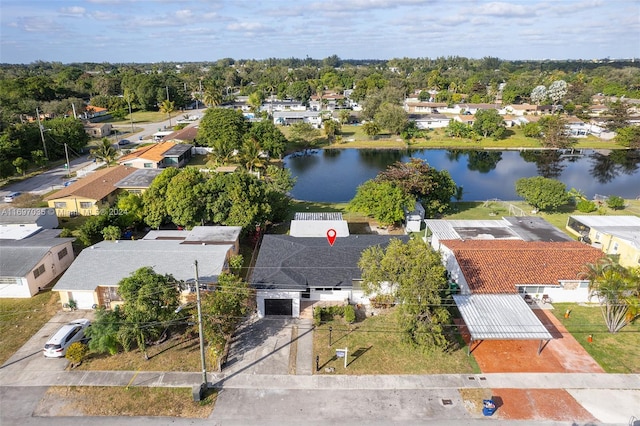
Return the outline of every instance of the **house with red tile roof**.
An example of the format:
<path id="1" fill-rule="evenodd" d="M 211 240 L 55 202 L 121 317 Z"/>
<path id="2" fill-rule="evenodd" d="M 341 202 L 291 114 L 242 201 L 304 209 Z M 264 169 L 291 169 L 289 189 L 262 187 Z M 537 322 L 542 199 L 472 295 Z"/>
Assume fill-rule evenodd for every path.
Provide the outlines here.
<path id="1" fill-rule="evenodd" d="M 555 302 L 588 302 L 588 282 L 583 275 L 584 264 L 597 262 L 603 255 L 600 251 L 588 245 L 572 241 L 527 241 L 506 239 L 494 240 L 440 240 L 440 250 L 451 279 L 458 284 L 462 294 L 512 294 L 547 295 Z"/>

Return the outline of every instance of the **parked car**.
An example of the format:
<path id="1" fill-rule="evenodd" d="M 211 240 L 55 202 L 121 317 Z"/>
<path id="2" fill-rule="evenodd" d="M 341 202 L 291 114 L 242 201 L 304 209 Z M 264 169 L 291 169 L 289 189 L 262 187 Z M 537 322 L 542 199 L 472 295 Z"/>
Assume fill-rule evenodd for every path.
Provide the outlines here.
<path id="1" fill-rule="evenodd" d="M 118 142 L 119 145 L 127 145 L 131 143 L 130 141 L 126 139 L 123 139 Z"/>
<path id="2" fill-rule="evenodd" d="M 78 179 L 74 179 L 67 181 L 63 183 L 63 186 L 66 187 L 78 181 L 76 180 Z"/>
<path id="3" fill-rule="evenodd" d="M 43 350 L 45 357 L 61 357 L 65 356 L 67 350 L 70 345 L 75 342 L 86 341 L 85 335 L 85 331 L 90 325 L 90 321 L 87 319 L 79 319 L 70 322 L 58 330 L 46 343 Z"/>
<path id="4" fill-rule="evenodd" d="M 12 192 L 4 197 L 4 202 L 9 203 L 13 202 L 15 198 L 16 198 L 22 194 L 19 192 Z"/>

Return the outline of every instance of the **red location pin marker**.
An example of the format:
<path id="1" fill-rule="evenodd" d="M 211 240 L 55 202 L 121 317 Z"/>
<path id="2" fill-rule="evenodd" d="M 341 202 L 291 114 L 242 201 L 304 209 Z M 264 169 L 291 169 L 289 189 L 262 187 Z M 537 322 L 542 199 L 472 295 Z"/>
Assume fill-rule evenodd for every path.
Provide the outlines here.
<path id="1" fill-rule="evenodd" d="M 331 247 L 334 243 L 336 239 L 337 233 L 334 229 L 329 229 L 327 232 L 327 239 Z"/>

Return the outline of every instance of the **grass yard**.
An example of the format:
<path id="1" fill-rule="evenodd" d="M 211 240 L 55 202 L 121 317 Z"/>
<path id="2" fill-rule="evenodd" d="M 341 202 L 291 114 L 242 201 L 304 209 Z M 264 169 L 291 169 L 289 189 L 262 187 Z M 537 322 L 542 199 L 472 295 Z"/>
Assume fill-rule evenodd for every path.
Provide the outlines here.
<path id="1" fill-rule="evenodd" d="M 165 113 L 157 111 L 138 111 L 132 113 L 131 116 L 132 116 L 134 125 L 137 123 L 152 123 L 161 122 L 166 120 L 170 117 Z M 131 118 L 128 113 L 123 120 L 109 120 L 104 121 L 115 125 L 131 125 Z M 175 117 L 180 117 L 183 115 L 178 112 L 176 116 L 175 112 L 172 115 L 172 122 Z M 177 118 L 178 120 L 181 118 Z"/>
<path id="2" fill-rule="evenodd" d="M 574 337 L 606 372 L 611 373 L 636 374 L 640 373 L 640 321 L 627 325 L 617 333 L 613 334 L 608 332 L 599 306 L 582 306 L 577 304 L 559 303 L 554 303 L 554 314 Z M 571 309 L 570 318 L 564 318 L 564 314 L 567 309 Z M 587 339 L 589 335 L 593 335 L 593 340 L 590 344 Z"/>
<path id="3" fill-rule="evenodd" d="M 325 368 L 334 368 L 335 372 L 329 374 L 348 374 L 352 375 L 373 374 L 435 374 L 479 372 L 471 357 L 467 356 L 465 347 L 446 353 L 440 352 L 426 353 L 402 342 L 401 333 L 396 325 L 392 314 L 384 314 L 367 318 L 350 326 L 341 320 L 337 320 L 315 327 L 313 341 L 313 354 L 319 356 L 320 371 L 316 374 L 326 374 Z M 336 358 L 336 349 L 340 349 L 348 347 L 347 368 L 344 368 L 344 358 Z M 329 348 L 329 326 L 332 326 L 332 344 Z"/>
<path id="4" fill-rule="evenodd" d="M 36 409 L 37 414 L 47 416 L 68 415 L 99 416 L 160 416 L 190 418 L 207 418 L 212 412 L 217 396 L 216 391 L 210 391 L 207 397 L 199 402 L 193 402 L 191 389 L 174 388 L 134 387 L 129 388 L 117 387 L 50 387 Z"/>
<path id="5" fill-rule="evenodd" d="M 60 308 L 58 292 L 45 291 L 29 299 L 15 298 L 0 299 L 0 336 L 2 336 L 2 343 L 0 346 L 0 364 L 6 362 L 25 342 L 39 331 L 57 312 Z"/>

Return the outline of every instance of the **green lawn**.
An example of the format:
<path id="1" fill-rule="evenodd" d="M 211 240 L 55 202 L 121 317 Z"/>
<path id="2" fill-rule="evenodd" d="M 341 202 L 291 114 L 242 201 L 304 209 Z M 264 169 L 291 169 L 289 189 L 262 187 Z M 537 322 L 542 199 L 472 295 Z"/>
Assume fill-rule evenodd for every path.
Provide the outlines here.
<path id="1" fill-rule="evenodd" d="M 166 121 L 169 117 L 166 113 L 162 113 L 158 111 L 138 111 L 132 113 L 134 127 L 136 123 L 151 123 Z M 131 119 L 128 113 L 125 118 L 121 120 L 109 120 L 105 121 L 116 125 L 131 125 Z M 175 112 L 171 115 L 173 124 L 174 120 L 179 120 L 182 115 L 178 112 L 177 114 Z"/>
<path id="2" fill-rule="evenodd" d="M 631 373 L 636 374 L 640 373 L 640 321 L 627 325 L 617 333 L 613 334 L 608 332 L 599 306 L 582 306 L 575 304 L 555 303 L 553 313 L 564 325 L 573 336 L 605 371 L 609 373 Z M 564 314 L 567 309 L 571 310 L 570 318 L 564 318 Z M 587 339 L 590 334 L 594 338 L 590 344 Z"/>
<path id="3" fill-rule="evenodd" d="M 402 342 L 402 336 L 391 313 L 372 317 L 367 317 L 364 321 L 349 325 L 339 319 L 319 326 L 314 330 L 313 354 L 319 356 L 320 374 L 325 374 L 325 368 L 331 367 L 335 368 L 335 374 L 435 374 L 480 372 L 474 365 L 472 357 L 467 356 L 466 348 L 462 347 L 450 352 L 425 352 Z M 344 358 L 336 358 L 336 349 L 341 349 L 348 348 L 347 369 L 344 368 Z M 329 348 L 329 326 L 332 326 L 332 344 Z"/>

